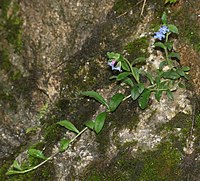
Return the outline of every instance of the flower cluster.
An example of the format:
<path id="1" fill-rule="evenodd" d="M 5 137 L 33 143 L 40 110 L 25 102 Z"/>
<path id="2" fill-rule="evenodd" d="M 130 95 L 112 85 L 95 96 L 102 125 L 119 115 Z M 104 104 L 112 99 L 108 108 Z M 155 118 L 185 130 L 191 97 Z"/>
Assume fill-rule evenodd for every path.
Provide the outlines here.
<path id="1" fill-rule="evenodd" d="M 121 72 L 122 71 L 121 68 L 121 62 L 118 62 L 117 65 L 115 60 L 113 60 L 111 61 L 108 62 L 109 67 L 110 65 L 112 70 L 117 70 Z"/>
<path id="2" fill-rule="evenodd" d="M 166 33 L 170 31 L 168 27 L 166 26 L 161 26 L 158 32 L 155 32 L 154 38 L 156 39 L 163 40 L 161 39 L 165 38 Z"/>

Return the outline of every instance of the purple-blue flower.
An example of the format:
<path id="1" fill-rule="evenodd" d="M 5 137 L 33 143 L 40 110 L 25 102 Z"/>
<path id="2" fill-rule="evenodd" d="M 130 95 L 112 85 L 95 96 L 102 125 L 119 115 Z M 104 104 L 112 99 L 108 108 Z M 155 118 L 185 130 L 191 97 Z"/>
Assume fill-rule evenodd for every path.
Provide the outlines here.
<path id="1" fill-rule="evenodd" d="M 168 27 L 164 25 L 165 26 L 161 26 L 158 32 L 155 32 L 154 38 L 156 39 L 163 40 L 161 39 L 165 38 L 165 34 L 170 31 Z"/>
<path id="2" fill-rule="evenodd" d="M 165 36 L 165 35 L 160 32 L 155 32 L 154 38 L 157 39 L 161 40 L 166 37 Z"/>
<path id="3" fill-rule="evenodd" d="M 109 64 L 107 65 L 111 66 L 112 71 L 113 70 L 117 70 L 121 72 L 122 71 L 121 68 L 121 64 L 119 61 L 115 67 L 116 62 L 117 61 L 113 60 L 107 63 Z"/>
<path id="4" fill-rule="evenodd" d="M 165 34 L 170 31 L 168 27 L 164 25 L 165 26 L 161 26 L 159 30 L 159 32 L 162 32 L 160 33 Z"/>

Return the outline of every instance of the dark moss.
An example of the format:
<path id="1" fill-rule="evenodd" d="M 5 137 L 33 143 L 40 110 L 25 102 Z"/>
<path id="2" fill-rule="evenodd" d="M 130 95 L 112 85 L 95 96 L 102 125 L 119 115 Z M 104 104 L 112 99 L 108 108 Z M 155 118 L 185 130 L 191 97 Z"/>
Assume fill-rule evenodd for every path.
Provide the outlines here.
<path id="1" fill-rule="evenodd" d="M 54 175 L 55 177 L 55 171 L 54 171 L 52 163 L 49 162 L 44 165 L 39 168 L 41 169 L 34 170 L 34 171 L 23 174 L 14 175 L 6 176 L 5 179 L 7 181 L 37 181 L 46 180 L 53 181 L 55 180 Z"/>
<path id="2" fill-rule="evenodd" d="M 165 142 L 161 144 L 160 144 L 157 149 L 156 151 L 150 151 L 146 153 L 144 153 L 144 157 L 142 158 L 144 165 L 142 173 L 140 177 L 141 180 L 153 180 L 157 181 L 172 180 L 170 181 L 179 180 L 176 178 L 178 178 L 180 174 L 180 170 L 179 166 L 181 158 L 181 153 L 169 142 Z"/>
<path id="3" fill-rule="evenodd" d="M 139 180 L 139 177 L 143 167 L 143 163 L 138 159 L 131 156 L 129 148 L 134 145 L 125 145 L 121 148 L 116 157 L 115 156 L 109 164 L 106 163 L 106 159 L 104 158 L 105 163 L 99 162 L 101 163 L 96 162 L 89 166 L 89 167 L 85 173 L 86 173 L 83 177 L 84 180 L 91 180 L 95 178 L 95 179 L 100 180 L 106 180 L 111 181 L 118 180 L 122 181 L 131 180 Z"/>
<path id="4" fill-rule="evenodd" d="M 200 51 L 200 36 L 199 32 L 200 26 L 197 13 L 198 13 L 195 9 L 195 8 L 193 7 L 198 6 L 198 2 L 197 2 L 193 0 L 189 3 L 183 3 L 181 7 L 179 10 L 173 11 L 170 17 L 175 23 L 178 27 L 179 28 L 180 38 L 188 43 L 192 44 L 197 51 Z"/>
<path id="5" fill-rule="evenodd" d="M 153 180 L 158 181 L 163 180 L 177 180 L 181 172 L 179 166 L 181 158 L 181 153 L 177 149 L 172 146 L 170 142 L 164 142 L 154 151 L 145 152 L 143 153 L 141 152 L 134 157 L 130 155 L 131 147 L 125 146 L 120 149 L 116 157 L 112 159 L 112 161 L 108 164 L 103 165 L 98 163 L 98 162 L 88 168 L 84 177 L 84 179 L 92 180 L 94 178 L 101 180 L 111 180 L 109 181 L 118 180 Z"/>
<path id="6" fill-rule="evenodd" d="M 113 10 L 116 11 L 117 15 L 120 15 L 131 10 L 138 2 L 138 0 L 116 0 L 114 5 Z"/>
<path id="7" fill-rule="evenodd" d="M 22 22 L 21 18 L 19 15 L 19 5 L 16 3 L 11 3 L 11 0 L 1 0 L 1 3 L 0 8 L 2 12 L 0 16 L 1 24 L 3 31 L 5 32 L 7 41 L 14 46 L 16 52 L 20 52 L 22 47 L 22 34 L 21 30 Z M 12 13 L 10 14 L 11 11 Z M 12 11 L 11 10 L 12 8 Z M 9 14 L 8 12 L 9 11 Z"/>
<path id="8" fill-rule="evenodd" d="M 140 57 L 148 57 L 148 54 L 147 49 L 149 45 L 149 43 L 147 37 L 143 37 L 138 39 L 137 39 L 132 42 L 130 42 L 126 45 L 125 45 L 124 49 L 126 50 L 129 55 L 128 59 L 131 60 L 133 60 Z"/>
<path id="9" fill-rule="evenodd" d="M 192 122 L 191 115 L 189 115 L 182 113 L 178 113 L 175 117 L 166 124 L 162 125 L 157 131 L 166 130 L 164 131 L 168 132 L 168 136 L 165 139 L 170 141 L 173 145 L 175 147 L 181 152 L 183 153 L 183 148 L 186 147 L 186 143 L 190 133 L 191 125 L 192 127 Z M 177 129 L 180 129 L 179 133 L 177 133 Z"/>
<path id="10" fill-rule="evenodd" d="M 115 131 L 113 135 L 113 139 L 117 138 L 118 134 L 118 131 L 122 129 L 123 128 L 128 128 L 131 130 L 135 129 L 136 126 L 139 121 L 138 115 L 134 109 L 133 109 L 136 105 L 136 103 L 131 101 L 130 103 L 126 104 L 127 102 L 126 103 L 122 103 L 118 109 L 113 113 L 108 115 L 106 119 L 106 121 L 104 127 L 102 131 L 98 136 L 97 134 L 97 142 L 99 142 L 99 152 L 104 155 L 107 150 L 108 146 L 110 143 L 110 130 L 115 129 Z M 119 144 L 120 146 L 120 143 Z"/>

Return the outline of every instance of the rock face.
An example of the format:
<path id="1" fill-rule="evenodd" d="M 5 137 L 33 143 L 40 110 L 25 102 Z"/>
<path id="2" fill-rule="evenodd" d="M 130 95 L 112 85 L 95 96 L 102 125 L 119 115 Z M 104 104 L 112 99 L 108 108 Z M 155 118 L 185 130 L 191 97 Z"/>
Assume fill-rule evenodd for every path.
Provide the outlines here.
<path id="1" fill-rule="evenodd" d="M 163 2 L 154 0 L 145 4 L 143 13 L 141 16 L 142 2 L 138 0 L 129 1 L 86 0 L 82 1 L 76 0 L 67 0 L 55 1 L 51 0 L 37 1 L 28 1 L 20 2 L 13 0 L 2 7 L 0 21 L 2 18 L 2 37 L 0 63 L 0 97 L 0 121 L 1 125 L 0 132 L 0 158 L 3 171 L 2 178 L 6 180 L 19 179 L 24 180 L 28 178 L 36 180 L 151 180 L 174 180 L 172 179 L 183 180 L 187 178 L 194 180 L 200 180 L 198 169 L 200 165 L 198 152 L 200 123 L 199 108 L 199 54 L 199 42 L 193 41 L 200 38 L 198 29 L 200 19 L 198 9 L 199 3 L 194 0 L 185 2 L 180 0 L 176 5 L 165 7 Z M 144 111 L 139 110 L 137 104 L 131 100 L 123 103 L 115 113 L 108 115 L 104 129 L 97 137 L 94 132 L 88 130 L 65 152 L 56 156 L 47 166 L 26 175 L 6 177 L 5 173 L 15 156 L 21 157 L 32 144 L 37 145 L 38 149 L 44 149 L 47 156 L 58 149 L 58 142 L 61 137 L 72 137 L 73 133 L 59 128 L 54 124 L 59 120 L 68 119 L 74 123 L 79 129 L 83 128 L 84 121 L 93 119 L 103 108 L 96 102 L 79 96 L 80 91 L 91 90 L 99 91 L 107 100 L 116 92 L 124 91 L 122 87 L 108 80 L 111 73 L 106 64 L 106 52 L 111 51 L 123 52 L 127 57 L 133 59 L 144 54 L 148 58 L 146 68 L 152 67 L 163 58 L 161 52 L 152 50 L 152 38 L 154 27 L 159 26 L 161 13 L 168 10 L 169 21 L 171 21 L 179 27 L 180 35 L 176 49 L 181 53 L 183 64 L 191 67 L 191 78 L 195 91 L 182 89 L 174 93 L 175 101 L 170 101 L 164 96 L 159 103 L 152 96 L 150 106 Z M 9 28 L 8 23 L 18 25 L 21 29 L 17 32 L 18 42 L 9 40 L 10 34 L 5 31 Z M 194 29 L 187 27 L 188 22 L 195 24 Z M 188 15 L 183 21 L 177 21 L 186 16 L 186 12 L 193 16 Z M 191 56 L 194 61 L 189 61 Z M 187 34 L 192 32 L 192 36 Z"/>

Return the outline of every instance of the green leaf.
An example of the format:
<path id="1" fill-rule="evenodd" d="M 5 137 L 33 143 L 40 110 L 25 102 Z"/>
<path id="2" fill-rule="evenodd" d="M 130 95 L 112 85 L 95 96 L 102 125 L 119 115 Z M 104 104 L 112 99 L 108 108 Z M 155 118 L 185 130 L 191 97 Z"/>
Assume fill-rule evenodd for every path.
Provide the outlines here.
<path id="1" fill-rule="evenodd" d="M 185 88 L 184 89 L 186 88 L 185 84 L 181 83 L 180 83 L 177 85 L 181 88 Z"/>
<path id="2" fill-rule="evenodd" d="M 127 78 L 122 81 L 131 87 L 135 86 L 134 85 L 133 81 L 129 78 Z"/>
<path id="3" fill-rule="evenodd" d="M 97 134 L 101 131 L 104 125 L 104 124 L 106 117 L 106 112 L 101 112 L 103 113 L 98 114 L 95 120 L 95 122 L 94 129 Z"/>
<path id="4" fill-rule="evenodd" d="M 186 66 L 184 67 L 182 67 L 182 69 L 184 72 L 188 72 L 190 69 L 190 67 Z"/>
<path id="5" fill-rule="evenodd" d="M 138 90 L 140 94 L 143 92 L 145 87 L 144 88 L 144 83 L 139 83 L 138 85 L 137 83 Z"/>
<path id="6" fill-rule="evenodd" d="M 70 140 L 64 139 L 63 138 L 60 142 L 60 151 L 63 152 L 67 149 L 68 149 L 70 142 Z"/>
<path id="7" fill-rule="evenodd" d="M 134 77 L 137 82 L 139 82 L 140 77 L 140 73 L 138 68 L 134 67 L 132 69 L 133 73 L 132 71 Z"/>
<path id="8" fill-rule="evenodd" d="M 146 62 L 146 58 L 144 57 L 139 57 L 135 59 L 132 63 L 132 65 L 135 65 L 139 63 L 143 63 Z"/>
<path id="9" fill-rule="evenodd" d="M 161 90 L 157 90 L 155 93 L 155 97 L 158 102 L 159 102 L 162 95 L 162 91 Z"/>
<path id="10" fill-rule="evenodd" d="M 118 77 L 116 76 L 113 76 L 109 77 L 110 80 L 115 79 Z"/>
<path id="11" fill-rule="evenodd" d="M 164 44 L 161 42 L 158 42 L 154 43 L 155 48 L 156 47 L 159 47 L 163 49 L 165 49 L 166 48 Z"/>
<path id="12" fill-rule="evenodd" d="M 116 109 L 120 104 L 123 100 L 124 99 L 124 95 L 120 93 L 118 93 L 114 95 L 111 99 L 110 103 L 109 104 L 109 108 L 111 112 L 115 111 Z"/>
<path id="13" fill-rule="evenodd" d="M 119 59 L 121 55 L 117 53 L 111 52 L 107 52 L 107 55 L 109 59 L 113 59 L 118 60 Z"/>
<path id="14" fill-rule="evenodd" d="M 185 76 L 186 75 L 184 71 L 181 69 L 177 69 L 176 72 L 181 76 Z"/>
<path id="15" fill-rule="evenodd" d="M 21 165 L 17 162 L 19 161 L 14 160 L 14 162 L 12 166 L 14 166 L 12 167 L 18 170 L 22 170 Z"/>
<path id="16" fill-rule="evenodd" d="M 134 86 L 131 91 L 131 96 L 133 100 L 136 100 L 144 90 L 144 84 L 142 83 L 141 83 L 134 85 Z"/>
<path id="17" fill-rule="evenodd" d="M 171 51 L 173 47 L 173 42 L 169 42 L 169 41 L 165 43 L 165 45 L 169 51 Z"/>
<path id="18" fill-rule="evenodd" d="M 164 72 L 162 75 L 163 78 L 176 80 L 176 79 L 180 78 L 180 76 L 177 72 L 173 70 L 169 70 L 169 71 Z"/>
<path id="19" fill-rule="evenodd" d="M 117 76 L 117 80 L 119 81 L 124 79 L 132 73 L 129 72 L 125 72 L 121 73 Z"/>
<path id="20" fill-rule="evenodd" d="M 58 124 L 72 131 L 77 133 L 78 135 L 79 131 L 78 130 L 70 121 L 66 120 L 63 120 L 56 123 L 57 124 Z"/>
<path id="21" fill-rule="evenodd" d="M 167 17 L 166 12 L 164 12 L 161 19 L 162 19 L 162 22 L 165 26 L 167 23 Z"/>
<path id="22" fill-rule="evenodd" d="M 139 98 L 138 103 L 139 103 L 139 107 L 142 109 L 144 109 L 148 106 L 148 102 L 150 97 L 151 91 L 149 89 L 145 89 Z"/>
<path id="23" fill-rule="evenodd" d="M 159 89 L 160 87 L 160 83 L 161 79 L 160 76 L 157 76 L 155 79 L 156 84 Z"/>
<path id="24" fill-rule="evenodd" d="M 94 98 L 96 100 L 107 107 L 108 108 L 109 108 L 107 103 L 105 99 L 98 93 L 94 91 L 85 91 L 81 93 L 82 95 Z"/>
<path id="25" fill-rule="evenodd" d="M 167 89 L 169 87 L 165 84 L 168 82 L 164 81 L 161 81 L 163 82 L 160 82 L 159 88 L 162 89 Z"/>
<path id="26" fill-rule="evenodd" d="M 173 93 L 168 89 L 166 92 L 167 96 L 170 100 L 174 100 Z"/>
<path id="27" fill-rule="evenodd" d="M 159 69 L 162 70 L 163 70 L 164 67 L 168 64 L 167 61 L 162 61 L 159 65 Z"/>
<path id="28" fill-rule="evenodd" d="M 175 52 L 171 52 L 168 56 L 170 58 L 178 58 L 176 59 L 180 60 L 180 54 Z"/>
<path id="29" fill-rule="evenodd" d="M 175 25 L 171 24 L 168 24 L 167 26 L 171 32 L 176 33 L 174 34 L 179 34 L 178 29 Z"/>
<path id="30" fill-rule="evenodd" d="M 12 175 L 22 173 L 24 171 L 20 171 L 9 169 L 6 173 L 6 175 Z"/>
<path id="31" fill-rule="evenodd" d="M 136 100 L 140 95 L 137 85 L 136 85 L 132 88 L 131 92 L 131 96 L 133 100 Z"/>
<path id="32" fill-rule="evenodd" d="M 175 3 L 179 0 L 165 0 L 165 4 L 170 3 L 170 4 Z"/>
<path id="33" fill-rule="evenodd" d="M 128 66 L 127 62 L 123 59 L 121 62 L 122 69 L 128 71 L 130 71 L 129 64 Z"/>
<path id="34" fill-rule="evenodd" d="M 94 128 L 95 122 L 92 120 L 87 121 L 85 122 L 85 126 L 91 129 L 92 131 Z"/>
<path id="35" fill-rule="evenodd" d="M 29 134 L 27 133 L 38 131 L 36 130 L 40 128 L 37 126 L 32 126 L 34 127 L 30 127 L 26 129 L 26 134 Z"/>
<path id="36" fill-rule="evenodd" d="M 154 81 L 152 76 L 149 72 L 145 72 L 146 77 L 147 77 L 151 84 L 154 84 Z"/>
<path id="37" fill-rule="evenodd" d="M 47 159 L 44 155 L 42 151 L 35 149 L 30 148 L 28 151 L 28 153 L 31 157 L 32 156 L 36 158 L 40 158 L 46 160 Z"/>

